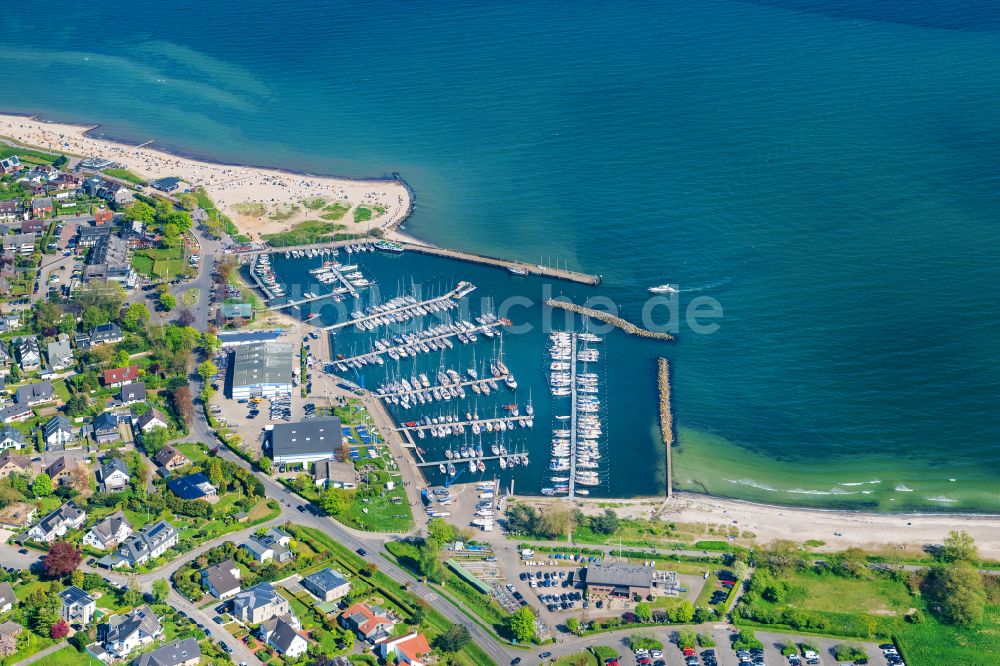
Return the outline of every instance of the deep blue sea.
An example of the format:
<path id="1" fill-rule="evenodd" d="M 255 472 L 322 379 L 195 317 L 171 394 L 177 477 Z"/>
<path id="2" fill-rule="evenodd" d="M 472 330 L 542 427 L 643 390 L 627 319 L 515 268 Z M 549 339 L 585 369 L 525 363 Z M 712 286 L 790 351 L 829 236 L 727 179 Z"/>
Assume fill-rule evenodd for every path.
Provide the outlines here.
<path id="1" fill-rule="evenodd" d="M 108 135 L 203 157 L 341 175 L 374 176 L 398 170 L 418 193 L 408 232 L 446 246 L 535 261 L 544 256 L 605 277 L 600 290 L 636 319 L 651 284 L 680 284 L 684 300 L 708 294 L 725 309 L 718 332 L 702 336 L 682 327 L 676 344 L 616 343 L 621 350 L 672 358 L 674 409 L 680 435 L 675 457 L 678 487 L 761 501 L 879 509 L 1000 510 L 1000 333 L 997 303 L 1000 292 L 1000 2 L 712 1 L 689 3 L 437 3 L 178 0 L 168 4 L 140 0 L 117 12 L 95 3 L 14 4 L 0 12 L 0 109 L 101 124 Z M 609 418 L 615 468 L 629 470 L 610 489 L 617 494 L 661 492 L 652 361 L 614 375 L 617 359 L 608 355 L 609 392 L 630 406 Z"/>

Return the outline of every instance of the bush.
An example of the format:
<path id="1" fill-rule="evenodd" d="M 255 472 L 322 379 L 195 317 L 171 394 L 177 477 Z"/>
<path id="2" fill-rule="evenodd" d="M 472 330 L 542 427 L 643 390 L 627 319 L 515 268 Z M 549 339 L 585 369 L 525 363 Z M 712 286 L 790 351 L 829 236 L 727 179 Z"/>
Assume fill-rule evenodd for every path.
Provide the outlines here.
<path id="1" fill-rule="evenodd" d="M 647 634 L 633 634 L 627 638 L 629 647 L 634 651 L 641 649 L 662 649 L 663 644 L 652 636 Z"/>
<path id="2" fill-rule="evenodd" d="M 704 648 L 715 647 L 716 645 L 714 638 L 711 634 L 698 634 L 698 642 L 700 646 Z"/>
<path id="3" fill-rule="evenodd" d="M 847 644 L 838 644 L 833 649 L 835 659 L 839 661 L 852 661 L 862 659 L 867 659 L 868 655 L 861 647 Z"/>

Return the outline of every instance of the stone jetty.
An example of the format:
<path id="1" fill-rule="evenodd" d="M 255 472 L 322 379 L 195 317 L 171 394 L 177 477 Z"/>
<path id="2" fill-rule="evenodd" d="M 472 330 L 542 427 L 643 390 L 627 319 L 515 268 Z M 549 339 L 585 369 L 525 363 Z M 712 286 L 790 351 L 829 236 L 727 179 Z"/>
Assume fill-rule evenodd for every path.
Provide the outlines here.
<path id="1" fill-rule="evenodd" d="M 667 341 L 674 341 L 676 337 L 669 333 L 651 331 L 636 325 L 620 317 L 604 312 L 556 299 L 549 299 L 545 301 L 545 305 L 552 308 L 559 308 L 595 319 L 614 326 L 628 333 L 641 337 Z"/>

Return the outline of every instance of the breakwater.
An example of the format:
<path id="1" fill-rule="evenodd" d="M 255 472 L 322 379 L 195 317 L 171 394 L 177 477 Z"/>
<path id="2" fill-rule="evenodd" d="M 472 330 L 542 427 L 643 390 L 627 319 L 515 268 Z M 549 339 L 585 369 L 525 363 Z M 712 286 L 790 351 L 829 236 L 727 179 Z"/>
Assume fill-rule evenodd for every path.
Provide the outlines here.
<path id="1" fill-rule="evenodd" d="M 557 299 L 549 299 L 545 301 L 545 305 L 551 308 L 559 308 L 598 320 L 616 327 L 630 334 L 642 337 L 667 341 L 672 341 L 676 339 L 671 333 L 651 331 L 638 326 L 622 318 L 606 312 L 596 310 Z"/>
<path id="2" fill-rule="evenodd" d="M 661 356 L 657 362 L 658 369 L 657 376 L 659 402 L 659 416 L 661 435 L 665 448 L 666 472 L 666 498 L 672 498 L 672 455 L 671 450 L 674 439 L 674 432 L 672 420 L 671 397 L 671 392 L 669 372 L 669 361 Z"/>
<path id="3" fill-rule="evenodd" d="M 443 248 L 427 244 L 408 242 L 401 242 L 404 248 L 409 251 L 456 259 L 474 263 L 497 267 L 512 271 L 523 271 L 528 274 L 561 279 L 588 285 L 598 285 L 601 281 L 601 276 L 541 265 L 534 265 L 506 260 L 500 258 Z"/>

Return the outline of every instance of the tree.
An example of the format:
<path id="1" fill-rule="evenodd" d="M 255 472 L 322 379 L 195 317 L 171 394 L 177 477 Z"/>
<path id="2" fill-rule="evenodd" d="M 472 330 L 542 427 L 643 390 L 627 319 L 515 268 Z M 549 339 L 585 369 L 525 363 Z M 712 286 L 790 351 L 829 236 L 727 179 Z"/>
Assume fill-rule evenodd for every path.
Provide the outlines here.
<path id="1" fill-rule="evenodd" d="M 32 493 L 36 498 L 47 497 L 53 493 L 53 484 L 51 479 L 46 473 L 42 473 L 35 477 L 32 486 Z"/>
<path id="2" fill-rule="evenodd" d="M 260 459 L 257 461 L 257 465 L 261 472 L 268 475 L 272 472 L 272 463 L 271 459 L 267 457 L 262 455 Z"/>
<path id="3" fill-rule="evenodd" d="M 322 493 L 319 499 L 319 505 L 328 515 L 335 516 L 341 515 L 349 509 L 353 501 L 355 492 L 351 490 L 333 488 L 329 488 Z"/>
<path id="4" fill-rule="evenodd" d="M 194 415 L 193 398 L 189 387 L 186 385 L 174 389 L 172 393 L 172 402 L 176 412 L 187 426 L 190 426 L 193 421 Z"/>
<path id="5" fill-rule="evenodd" d="M 133 303 L 128 306 L 122 320 L 123 326 L 130 331 L 140 331 L 148 321 L 150 317 L 150 313 L 147 307 L 141 303 Z"/>
<path id="6" fill-rule="evenodd" d="M 160 295 L 159 301 L 161 306 L 164 310 L 169 311 L 173 310 L 176 306 L 176 298 L 172 294 L 164 293 Z"/>
<path id="7" fill-rule="evenodd" d="M 213 355 L 221 349 L 221 341 L 216 334 L 206 332 L 202 338 L 202 347 L 207 355 Z"/>
<path id="8" fill-rule="evenodd" d="M 567 630 L 574 634 L 575 634 L 579 631 L 580 625 L 578 618 L 574 617 L 569 617 L 566 621 Z"/>
<path id="9" fill-rule="evenodd" d="M 155 209 L 142 201 L 135 201 L 125 206 L 123 210 L 126 221 L 138 221 L 149 224 L 155 221 Z"/>
<path id="10" fill-rule="evenodd" d="M 432 580 L 440 580 L 441 576 L 441 565 L 438 556 L 439 544 L 431 538 L 427 538 L 422 541 L 418 549 L 417 567 L 420 573 Z"/>
<path id="11" fill-rule="evenodd" d="M 595 533 L 607 535 L 613 534 L 619 528 L 619 520 L 617 514 L 611 509 L 606 509 L 603 514 L 593 517 L 589 520 L 590 529 Z"/>
<path id="12" fill-rule="evenodd" d="M 697 639 L 697 635 L 693 630 L 687 629 L 683 629 L 678 632 L 678 646 L 682 649 L 695 647 Z"/>
<path id="13" fill-rule="evenodd" d="M 444 544 L 455 541 L 457 536 L 457 528 L 446 521 L 442 518 L 433 518 L 428 521 L 427 528 L 428 536 L 436 542 L 440 544 Z"/>
<path id="14" fill-rule="evenodd" d="M 651 605 L 647 602 L 641 602 L 635 605 L 634 612 L 635 614 L 640 621 L 645 623 L 652 621 L 652 610 Z"/>
<path id="15" fill-rule="evenodd" d="M 746 579 L 749 573 L 749 565 L 741 560 L 735 560 L 730 567 L 736 581 L 738 582 Z"/>
<path id="16" fill-rule="evenodd" d="M 152 596 L 157 603 L 161 603 L 165 602 L 169 594 L 170 587 L 166 579 L 158 578 L 152 583 Z"/>
<path id="17" fill-rule="evenodd" d="M 519 642 L 529 642 L 535 635 L 535 617 L 530 608 L 526 606 L 522 606 L 514 613 L 508 617 L 507 624 L 509 632 L 513 639 Z"/>
<path id="18" fill-rule="evenodd" d="M 85 576 L 84 572 L 78 568 L 72 572 L 71 577 L 71 584 L 81 588 L 83 588 Z"/>
<path id="19" fill-rule="evenodd" d="M 123 603 L 128 606 L 137 606 L 142 600 L 142 594 L 137 584 L 133 579 L 129 584 L 127 589 L 122 596 Z"/>
<path id="20" fill-rule="evenodd" d="M 50 635 L 52 639 L 61 639 L 66 637 L 69 633 L 70 628 L 67 622 L 63 619 L 60 619 L 50 627 Z"/>
<path id="21" fill-rule="evenodd" d="M 167 247 L 175 247 L 179 246 L 181 230 L 176 224 L 165 224 L 162 229 L 163 235 L 163 244 Z"/>
<path id="22" fill-rule="evenodd" d="M 922 591 L 929 601 L 931 610 L 945 623 L 960 625 L 974 625 L 982 621 L 986 602 L 986 594 L 982 576 L 969 564 L 963 562 L 949 566 L 939 566 L 932 569 L 925 578 Z"/>
<path id="23" fill-rule="evenodd" d="M 539 516 L 535 528 L 535 533 L 542 537 L 550 539 L 556 539 L 566 534 L 569 528 L 571 515 L 569 511 L 559 508 L 555 508 L 547 507 Z"/>
<path id="24" fill-rule="evenodd" d="M 217 488 L 222 487 L 225 480 L 220 459 L 215 459 L 210 462 L 208 470 L 208 477 L 213 486 Z"/>
<path id="25" fill-rule="evenodd" d="M 434 639 L 434 647 L 444 652 L 454 653 L 460 651 L 470 641 L 471 637 L 467 628 L 461 624 L 453 624 Z"/>
<path id="26" fill-rule="evenodd" d="M 125 367 L 129 365 L 130 357 L 128 352 L 124 350 L 117 350 L 114 355 L 112 362 L 114 366 L 120 368 Z"/>
<path id="27" fill-rule="evenodd" d="M 64 541 L 59 541 L 52 544 L 48 552 L 43 558 L 43 564 L 46 576 L 52 579 L 58 579 L 73 573 L 79 565 L 81 560 L 81 553 L 71 544 Z"/>
<path id="28" fill-rule="evenodd" d="M 951 531 L 945 540 L 943 546 L 938 552 L 938 557 L 941 561 L 948 562 L 963 562 L 974 561 L 977 556 L 977 548 L 973 537 L 964 531 Z"/>
<path id="29" fill-rule="evenodd" d="M 206 360 L 198 365 L 197 371 L 203 382 L 208 383 L 218 372 L 218 368 L 214 362 L 210 360 Z"/>
<path id="30" fill-rule="evenodd" d="M 683 600 L 668 612 L 669 619 L 673 622 L 682 624 L 690 622 L 693 618 L 695 613 L 695 609 L 692 603 L 687 600 Z"/>
<path id="31" fill-rule="evenodd" d="M 89 409 L 89 402 L 87 396 L 81 393 L 76 393 L 66 402 L 66 409 L 67 415 L 73 417 L 82 416 L 88 413 Z"/>

